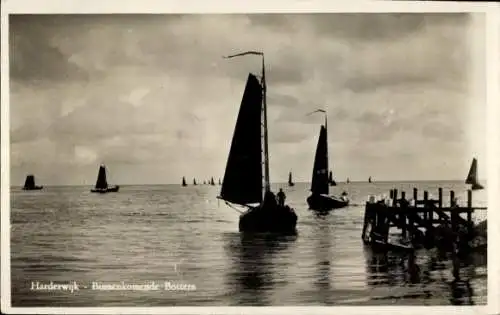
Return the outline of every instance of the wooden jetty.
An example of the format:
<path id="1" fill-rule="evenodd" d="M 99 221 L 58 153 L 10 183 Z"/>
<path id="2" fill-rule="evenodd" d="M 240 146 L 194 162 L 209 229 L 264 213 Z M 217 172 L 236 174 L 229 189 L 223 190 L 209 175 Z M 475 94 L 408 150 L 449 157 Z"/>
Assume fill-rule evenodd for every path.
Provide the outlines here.
<path id="1" fill-rule="evenodd" d="M 472 190 L 467 190 L 467 206 L 458 205 L 454 191 L 450 191 L 450 203 L 446 208 L 443 204 L 443 188 L 438 188 L 438 199 L 429 199 L 428 191 L 424 191 L 423 199 L 418 200 L 418 190 L 413 188 L 413 200 L 407 200 L 404 190 L 398 197 L 398 190 L 393 188 L 390 192 L 390 199 L 376 201 L 372 198 L 366 203 L 362 239 L 366 245 L 370 245 L 374 248 L 380 248 L 398 250 L 413 250 L 420 247 L 431 248 L 436 247 L 443 250 L 456 253 L 470 250 L 470 244 L 475 235 L 474 224 L 472 220 L 472 213 L 476 210 L 485 210 L 485 207 L 472 207 Z M 401 231 L 401 242 L 390 242 L 389 237 L 389 231 L 391 227 L 395 227 Z"/>

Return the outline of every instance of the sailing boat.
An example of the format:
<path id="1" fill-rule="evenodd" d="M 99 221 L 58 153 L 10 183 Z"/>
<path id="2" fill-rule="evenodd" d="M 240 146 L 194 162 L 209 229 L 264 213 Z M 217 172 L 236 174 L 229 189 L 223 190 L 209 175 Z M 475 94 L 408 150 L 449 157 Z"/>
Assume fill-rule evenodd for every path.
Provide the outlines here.
<path id="1" fill-rule="evenodd" d="M 312 180 L 311 185 L 311 191 L 312 193 L 306 200 L 311 210 L 327 211 L 338 208 L 346 207 L 349 203 L 346 192 L 343 193 L 341 197 L 329 196 L 329 191 L 330 179 L 328 173 L 328 151 L 327 128 L 327 118 L 325 110 L 318 110 L 314 112 L 321 112 L 325 113 L 325 124 L 321 126 L 314 160 Z"/>
<path id="2" fill-rule="evenodd" d="M 221 179 L 219 177 L 218 184 L 219 185 L 221 185 Z"/>
<path id="3" fill-rule="evenodd" d="M 347 184 L 351 183 L 350 182 L 349 176 L 346 181 Z"/>
<path id="4" fill-rule="evenodd" d="M 25 183 L 23 187 L 23 190 L 40 190 L 44 187 L 42 186 L 36 186 L 35 182 L 35 178 L 34 175 L 28 174 L 25 180 Z"/>
<path id="5" fill-rule="evenodd" d="M 185 187 L 187 186 L 187 184 L 184 176 L 182 179 L 182 186 Z"/>
<path id="6" fill-rule="evenodd" d="M 477 159 L 473 158 L 470 169 L 465 182 L 466 184 L 470 184 L 472 190 L 480 190 L 485 188 L 478 182 L 478 177 L 477 173 L 478 173 Z"/>
<path id="7" fill-rule="evenodd" d="M 288 186 L 292 187 L 296 184 L 292 181 L 292 172 L 289 172 Z"/>
<path id="8" fill-rule="evenodd" d="M 95 186 L 91 191 L 93 193 L 99 193 L 118 192 L 119 190 L 119 186 L 117 185 L 113 187 L 108 186 L 106 173 L 106 169 L 104 165 L 101 165 L 99 168 L 97 180 Z"/>
<path id="9" fill-rule="evenodd" d="M 196 180 L 197 179 L 193 179 L 193 185 L 196 186 L 197 185 Z"/>
<path id="10" fill-rule="evenodd" d="M 210 181 L 210 185 L 214 186 L 215 185 L 213 177 L 212 177 Z"/>
<path id="11" fill-rule="evenodd" d="M 333 172 L 331 171 L 330 170 L 329 175 L 328 182 L 330 186 L 335 186 L 337 185 L 334 179 L 333 178 Z"/>
<path id="12" fill-rule="evenodd" d="M 239 113 L 237 118 L 222 184 L 219 199 L 224 200 L 228 205 L 235 204 L 249 209 L 241 214 L 239 221 L 239 232 L 265 232 L 291 234 L 296 234 L 297 215 L 294 210 L 285 204 L 277 204 L 275 195 L 271 192 L 269 174 L 269 160 L 267 114 L 266 85 L 265 77 L 264 56 L 263 52 L 250 51 L 227 57 L 231 58 L 250 54 L 262 56 L 262 74 L 260 82 L 256 75 L 249 73 L 240 106 Z"/>
<path id="13" fill-rule="evenodd" d="M 368 179 L 368 182 L 371 183 L 372 183 L 372 179 L 371 175 Z"/>

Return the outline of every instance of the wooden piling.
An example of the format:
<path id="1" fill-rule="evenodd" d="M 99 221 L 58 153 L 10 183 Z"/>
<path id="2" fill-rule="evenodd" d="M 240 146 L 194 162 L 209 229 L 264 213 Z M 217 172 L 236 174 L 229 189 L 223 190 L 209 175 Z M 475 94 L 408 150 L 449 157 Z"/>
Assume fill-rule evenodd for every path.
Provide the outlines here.
<path id="1" fill-rule="evenodd" d="M 441 209 L 443 205 L 443 191 L 441 187 L 439 187 L 438 192 L 438 205 L 439 209 Z"/>
<path id="2" fill-rule="evenodd" d="M 401 193 L 401 198 L 402 202 L 400 204 L 401 208 L 400 217 L 399 219 L 401 223 L 402 227 L 402 233 L 403 237 L 407 237 L 408 232 L 407 229 L 407 219 L 408 203 L 406 200 L 405 192 L 403 190 Z"/>
<path id="3" fill-rule="evenodd" d="M 468 226 L 467 227 L 469 236 L 471 236 L 473 233 L 472 213 L 472 190 L 469 189 L 467 192 L 467 222 Z"/>

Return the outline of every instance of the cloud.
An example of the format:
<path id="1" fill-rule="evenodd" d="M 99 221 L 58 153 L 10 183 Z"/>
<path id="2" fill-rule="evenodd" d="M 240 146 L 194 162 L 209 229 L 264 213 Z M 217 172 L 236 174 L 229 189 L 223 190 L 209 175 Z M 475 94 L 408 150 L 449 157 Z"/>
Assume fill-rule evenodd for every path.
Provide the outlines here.
<path id="1" fill-rule="evenodd" d="M 118 172 L 116 180 L 127 182 L 177 182 L 181 176 L 198 177 L 222 176 L 248 71 L 260 74 L 260 58 L 252 57 L 227 60 L 221 56 L 249 49 L 265 51 L 268 89 L 268 111 L 272 171 L 275 180 L 285 179 L 289 168 L 293 168 L 296 180 L 309 180 L 319 127 L 323 120 L 321 115 L 305 115 L 320 107 L 328 110 L 330 147 L 338 176 L 362 177 L 377 173 L 366 165 L 374 165 L 382 171 L 376 176 L 392 178 L 400 175 L 408 164 L 426 160 L 428 165 L 435 166 L 447 158 L 449 167 L 438 172 L 423 165 L 408 176 L 453 178 L 469 160 L 459 143 L 470 141 L 467 108 L 484 105 L 469 90 L 473 60 L 468 45 L 471 14 L 329 14 L 253 15 L 35 15 L 11 16 L 11 84 L 11 155 L 21 158 L 13 166 L 13 176 L 21 178 L 27 169 L 55 168 L 57 158 L 74 181 L 94 181 L 94 165 L 103 161 Z M 34 157 L 36 152 L 52 162 L 44 162 Z"/>

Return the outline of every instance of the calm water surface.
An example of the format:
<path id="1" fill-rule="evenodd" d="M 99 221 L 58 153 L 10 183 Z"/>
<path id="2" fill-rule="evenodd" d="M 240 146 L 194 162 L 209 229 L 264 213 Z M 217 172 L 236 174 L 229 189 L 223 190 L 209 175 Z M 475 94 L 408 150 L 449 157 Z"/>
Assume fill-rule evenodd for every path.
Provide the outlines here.
<path id="1" fill-rule="evenodd" d="M 308 210 L 305 200 L 309 185 L 299 183 L 293 188 L 285 187 L 287 202 L 298 214 L 298 236 L 278 239 L 269 237 L 242 237 L 238 231 L 239 213 L 216 199 L 221 186 L 191 186 L 183 188 L 178 185 L 152 186 L 123 186 L 119 193 L 90 194 L 90 187 L 47 187 L 40 191 L 24 191 L 12 187 L 11 200 L 11 256 L 12 306 L 177 306 L 200 305 L 225 306 L 252 305 L 421 305 L 486 304 L 486 290 L 487 280 L 486 257 L 476 256 L 461 265 L 460 282 L 453 282 L 450 259 L 437 257 L 433 251 L 418 251 L 413 264 L 409 264 L 407 257 L 376 255 L 362 245 L 361 234 L 365 201 L 369 194 L 387 194 L 391 188 L 405 190 L 409 196 L 414 186 L 437 196 L 437 187 L 443 187 L 446 199 L 449 190 L 454 189 L 461 201 L 465 202 L 465 187 L 462 183 L 444 182 L 422 183 L 350 183 L 332 187 L 332 193 L 340 194 L 344 190 L 349 192 L 353 205 L 321 217 Z M 99 291 L 90 289 L 92 282 L 142 284 L 149 281 L 183 283 L 197 286 L 195 291 Z M 32 291 L 31 284 L 37 281 L 44 283 L 76 281 L 80 289 L 72 293 L 68 291 Z M 474 205 L 486 206 L 486 191 L 473 193 Z M 485 220 L 486 212 L 475 213 L 475 220 Z"/>

